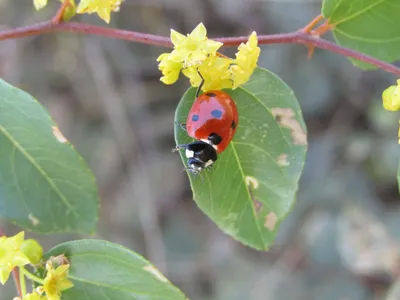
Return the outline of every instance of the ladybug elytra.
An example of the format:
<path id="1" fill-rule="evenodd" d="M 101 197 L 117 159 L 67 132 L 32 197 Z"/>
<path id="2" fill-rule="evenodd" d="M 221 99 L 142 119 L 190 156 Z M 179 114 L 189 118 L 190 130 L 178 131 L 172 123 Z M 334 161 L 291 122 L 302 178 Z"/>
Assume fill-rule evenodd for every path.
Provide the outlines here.
<path id="1" fill-rule="evenodd" d="M 178 145 L 176 149 L 185 148 L 185 153 L 189 171 L 196 174 L 213 164 L 217 160 L 218 154 L 224 151 L 234 137 L 238 124 L 238 113 L 236 105 L 233 99 L 226 92 L 219 90 L 213 90 L 207 91 L 199 96 L 199 92 L 204 81 L 199 86 L 196 93 L 196 98 L 189 112 L 186 123 L 186 130 L 189 136 L 197 140 L 194 142 L 182 145 Z"/>

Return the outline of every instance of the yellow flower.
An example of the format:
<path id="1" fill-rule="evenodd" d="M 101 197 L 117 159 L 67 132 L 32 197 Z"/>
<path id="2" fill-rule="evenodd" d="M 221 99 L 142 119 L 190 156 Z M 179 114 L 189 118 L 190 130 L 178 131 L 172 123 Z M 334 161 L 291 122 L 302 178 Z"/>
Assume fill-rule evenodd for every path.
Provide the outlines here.
<path id="1" fill-rule="evenodd" d="M 93 13 L 97 13 L 101 19 L 108 23 L 110 22 L 110 16 L 112 11 L 116 12 L 120 10 L 120 6 L 123 0 L 81 0 L 77 8 L 77 13 L 83 14 L 84 13 L 92 14 Z"/>
<path id="2" fill-rule="evenodd" d="M 174 50 L 170 53 L 163 53 L 158 57 L 159 67 L 163 75 L 160 80 L 166 84 L 172 84 L 177 80 L 181 71 L 189 79 L 192 86 L 196 87 L 200 85 L 201 79 L 199 72 L 204 79 L 202 90 L 206 91 L 213 89 L 217 90 L 227 88 L 235 88 L 247 82 L 252 74 L 257 65 L 258 58 L 260 54 L 260 49 L 258 46 L 257 36 L 255 32 L 251 34 L 247 43 L 239 46 L 235 59 L 223 57 L 216 52 L 222 45 L 222 43 L 207 39 L 207 30 L 201 22 L 191 33 L 186 36 L 171 29 L 171 40 L 174 46 Z"/>
<path id="3" fill-rule="evenodd" d="M 60 265 L 55 270 L 51 261 L 48 261 L 46 264 L 47 274 L 44 280 L 44 290 L 46 294 L 48 300 L 60 300 L 61 292 L 72 287 L 73 287 L 73 283 L 70 281 L 68 279 L 69 264 Z"/>
<path id="4" fill-rule="evenodd" d="M 382 93 L 383 105 L 384 108 L 389 111 L 396 111 L 400 110 L 400 79 L 398 80 L 397 81 L 397 85 L 394 85 L 389 87 Z"/>
<path id="5" fill-rule="evenodd" d="M 47 5 L 48 0 L 34 0 L 33 3 L 36 10 L 39 10 L 43 8 Z"/>
<path id="6" fill-rule="evenodd" d="M 4 236 L 0 238 L 0 281 L 3 285 L 8 279 L 10 274 L 14 267 L 23 266 L 30 263 L 29 258 L 22 252 L 20 248 L 24 240 L 24 232 L 22 231 L 14 236 L 8 238 Z"/>
<path id="7" fill-rule="evenodd" d="M 241 85 L 248 81 L 257 65 L 257 63 L 260 53 L 260 48 L 257 46 L 258 42 L 256 32 L 253 31 L 249 38 L 248 42 L 245 44 L 242 43 L 238 48 L 236 55 L 235 65 L 231 67 L 233 86 L 234 89 L 240 85 Z"/>
<path id="8" fill-rule="evenodd" d="M 46 296 L 42 296 L 39 294 L 35 292 L 27 294 L 22 298 L 25 300 L 47 300 L 47 297 Z"/>
<path id="9" fill-rule="evenodd" d="M 201 82 L 201 78 L 199 74 L 200 73 L 204 79 L 204 83 L 202 87 L 202 91 L 213 90 L 219 90 L 225 88 L 232 88 L 232 81 L 230 78 L 229 66 L 232 64 L 232 60 L 228 58 L 219 57 L 215 55 L 211 57 L 197 68 L 193 67 L 182 70 L 183 74 L 190 79 L 190 82 L 193 87 L 197 87 Z"/>
<path id="10" fill-rule="evenodd" d="M 161 81 L 166 84 L 172 84 L 176 82 L 179 76 L 179 74 L 182 68 L 183 63 L 178 63 L 171 60 L 170 59 L 170 54 L 168 53 L 162 53 L 157 59 L 157 61 L 160 61 L 159 66 L 159 70 L 161 70 L 163 77 L 160 78 Z"/>
<path id="11" fill-rule="evenodd" d="M 200 64 L 208 58 L 211 54 L 215 54 L 218 49 L 222 46 L 222 43 L 207 39 L 207 32 L 205 26 L 201 22 L 191 33 L 187 35 L 187 37 L 179 33 L 174 30 L 171 30 L 171 35 L 170 37 L 175 49 L 171 53 L 169 59 L 175 62 L 183 63 L 183 67 L 188 67 L 195 66 Z"/>

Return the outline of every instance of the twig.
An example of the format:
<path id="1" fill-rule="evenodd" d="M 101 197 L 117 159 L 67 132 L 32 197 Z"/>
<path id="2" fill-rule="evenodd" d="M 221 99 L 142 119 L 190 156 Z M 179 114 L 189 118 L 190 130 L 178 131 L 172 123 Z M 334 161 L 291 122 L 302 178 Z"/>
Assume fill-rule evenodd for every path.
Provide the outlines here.
<path id="1" fill-rule="evenodd" d="M 55 16 L 51 19 L 52 24 L 60 24 L 62 22 L 64 13 L 66 9 L 70 4 L 70 0 L 65 0 L 60 7 L 57 12 Z"/>
<path id="2" fill-rule="evenodd" d="M 311 31 L 315 26 L 317 24 L 322 20 L 323 20 L 323 17 L 320 13 L 318 16 L 314 18 L 311 22 L 306 25 L 306 26 L 299 30 L 301 32 L 308 33 L 312 32 Z"/>
<path id="3" fill-rule="evenodd" d="M 161 36 L 138 32 L 98 26 L 74 22 L 55 24 L 50 21 L 43 22 L 23 27 L 0 31 L 0 40 L 20 38 L 42 34 L 57 31 L 63 31 L 97 35 L 105 37 L 113 38 L 164 47 L 172 47 L 172 43 L 168 37 Z M 294 32 L 290 33 L 265 35 L 258 35 L 259 44 L 300 44 L 311 45 L 323 49 L 373 65 L 381 69 L 394 74 L 400 77 L 400 68 L 375 58 L 322 39 L 303 32 Z M 248 36 L 238 36 L 240 37 L 220 38 L 213 39 L 222 42 L 226 46 L 235 46 L 247 41 Z"/>

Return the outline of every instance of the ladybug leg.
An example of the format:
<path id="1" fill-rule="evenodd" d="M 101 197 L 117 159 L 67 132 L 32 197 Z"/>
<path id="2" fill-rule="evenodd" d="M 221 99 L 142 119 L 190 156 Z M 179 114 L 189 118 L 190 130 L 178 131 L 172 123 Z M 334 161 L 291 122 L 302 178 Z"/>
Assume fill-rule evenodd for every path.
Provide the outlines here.
<path id="1" fill-rule="evenodd" d="M 179 126 L 179 127 L 185 131 L 187 131 L 186 126 L 186 124 L 185 123 L 175 122 L 175 124 Z"/>
<path id="2" fill-rule="evenodd" d="M 197 72 L 201 79 L 201 81 L 196 91 L 196 99 L 199 96 L 201 89 L 204 83 L 204 79 L 200 72 L 199 71 L 197 67 Z"/>
<path id="3" fill-rule="evenodd" d="M 181 149 L 186 149 L 186 146 L 188 145 L 184 144 L 179 144 L 181 145 L 176 145 L 176 147 L 172 149 L 172 152 L 175 152 L 180 150 Z"/>

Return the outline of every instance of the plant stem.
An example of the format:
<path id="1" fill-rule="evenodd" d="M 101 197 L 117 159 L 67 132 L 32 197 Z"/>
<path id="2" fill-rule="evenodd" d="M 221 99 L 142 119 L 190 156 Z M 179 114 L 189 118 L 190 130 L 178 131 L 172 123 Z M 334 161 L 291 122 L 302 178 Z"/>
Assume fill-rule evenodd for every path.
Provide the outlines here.
<path id="1" fill-rule="evenodd" d="M 100 36 L 125 40 L 146 44 L 170 48 L 173 46 L 169 38 L 161 36 L 138 32 L 104 27 L 81 23 L 73 22 L 54 24 L 52 20 L 17 28 L 0 31 L 0 40 L 20 38 L 42 34 L 57 31 L 63 31 L 87 34 L 99 35 Z M 310 34 L 298 31 L 289 33 L 265 35 L 258 35 L 259 44 L 299 44 L 310 45 L 336 53 L 346 57 L 352 58 L 375 66 L 381 69 L 394 74 L 400 77 L 400 68 L 375 58 L 322 39 L 318 37 L 315 37 Z M 247 41 L 248 36 L 238 36 L 240 37 L 220 38 L 216 38 L 212 39 L 222 42 L 226 46 L 236 46 Z"/>
<path id="2" fill-rule="evenodd" d="M 27 292 L 26 291 L 26 286 L 25 277 L 24 273 L 20 271 L 19 274 L 19 279 L 21 291 L 22 294 L 21 297 L 23 299 Z M 24 267 L 20 267 L 20 269 L 22 268 Z"/>
<path id="3" fill-rule="evenodd" d="M 64 1 L 58 10 L 56 14 L 52 19 L 51 21 L 53 24 L 57 24 L 61 23 L 63 19 L 63 15 L 66 9 L 70 4 L 70 0 L 64 0 Z"/>
<path id="4" fill-rule="evenodd" d="M 23 267 L 20 267 L 20 272 L 24 274 L 25 276 L 33 281 L 34 281 L 42 285 L 44 285 L 44 280 L 41 278 L 31 273 Z"/>
<path id="5" fill-rule="evenodd" d="M 306 33 L 310 33 L 310 32 L 315 26 L 318 23 L 322 20 L 323 20 L 323 18 L 322 14 L 319 14 L 318 16 L 313 19 L 313 20 L 300 30 L 298 31 Z"/>

